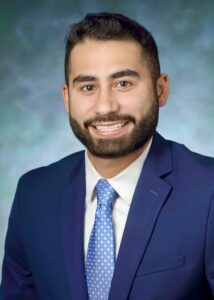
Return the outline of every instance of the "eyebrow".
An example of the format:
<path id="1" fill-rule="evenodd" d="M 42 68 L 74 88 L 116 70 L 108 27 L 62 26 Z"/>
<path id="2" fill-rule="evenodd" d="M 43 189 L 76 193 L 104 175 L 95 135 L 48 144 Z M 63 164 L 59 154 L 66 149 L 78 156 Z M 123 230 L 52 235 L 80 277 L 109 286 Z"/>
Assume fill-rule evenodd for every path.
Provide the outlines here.
<path id="1" fill-rule="evenodd" d="M 130 76 L 140 78 L 140 74 L 137 72 L 133 70 L 127 69 L 125 70 L 119 71 L 115 73 L 114 73 L 109 77 L 112 79 L 116 79 L 121 77 Z"/>
<path id="2" fill-rule="evenodd" d="M 93 76 L 89 75 L 81 75 L 77 76 L 76 78 L 74 78 L 72 82 L 73 82 L 73 85 L 77 83 L 92 81 L 96 81 L 97 78 Z"/>
<path id="3" fill-rule="evenodd" d="M 140 74 L 134 70 L 126 69 L 127 70 L 122 70 L 114 73 L 110 75 L 110 79 L 115 79 L 127 76 L 131 76 L 133 77 L 140 78 Z M 74 86 L 77 83 L 96 81 L 97 79 L 97 77 L 90 75 L 79 75 L 72 80 Z"/>

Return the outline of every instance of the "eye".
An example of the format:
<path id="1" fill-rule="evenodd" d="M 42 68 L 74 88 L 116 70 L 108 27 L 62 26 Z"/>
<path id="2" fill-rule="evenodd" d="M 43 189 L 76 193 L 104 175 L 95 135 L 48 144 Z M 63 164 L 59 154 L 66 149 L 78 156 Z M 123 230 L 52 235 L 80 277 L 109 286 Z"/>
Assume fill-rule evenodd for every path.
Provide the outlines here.
<path id="1" fill-rule="evenodd" d="M 128 81 L 124 80 L 122 81 L 121 81 L 118 83 L 117 83 L 116 87 L 122 88 L 125 89 L 123 88 L 127 88 L 133 85 L 132 84 L 132 83 Z"/>
<path id="2" fill-rule="evenodd" d="M 82 87 L 81 86 L 81 90 L 86 91 L 84 92 L 89 92 L 94 90 L 96 88 L 92 85 L 88 84 L 89 85 L 86 85 Z"/>

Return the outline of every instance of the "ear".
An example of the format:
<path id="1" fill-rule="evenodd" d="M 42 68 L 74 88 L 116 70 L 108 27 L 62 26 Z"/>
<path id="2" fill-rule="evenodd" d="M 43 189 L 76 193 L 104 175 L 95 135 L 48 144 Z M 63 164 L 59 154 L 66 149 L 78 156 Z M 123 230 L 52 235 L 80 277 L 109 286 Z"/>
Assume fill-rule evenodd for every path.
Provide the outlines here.
<path id="1" fill-rule="evenodd" d="M 68 113 L 69 111 L 69 90 L 67 84 L 63 84 L 61 89 L 63 97 L 64 103 L 65 108 Z"/>
<path id="2" fill-rule="evenodd" d="M 165 105 L 166 104 L 169 93 L 169 78 L 167 74 L 166 73 L 162 73 L 158 79 L 156 84 L 156 88 L 157 92 L 159 105 L 160 107 Z"/>

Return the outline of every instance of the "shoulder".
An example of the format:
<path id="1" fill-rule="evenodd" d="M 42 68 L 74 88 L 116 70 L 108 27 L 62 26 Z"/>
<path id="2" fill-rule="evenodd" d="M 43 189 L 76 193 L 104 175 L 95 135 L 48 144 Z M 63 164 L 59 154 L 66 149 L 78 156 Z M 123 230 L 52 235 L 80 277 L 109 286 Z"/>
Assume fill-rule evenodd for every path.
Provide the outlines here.
<path id="1" fill-rule="evenodd" d="M 77 169 L 83 167 L 82 163 L 84 162 L 84 151 L 81 151 L 74 153 L 63 158 L 49 165 L 40 167 L 29 171 L 21 176 L 20 180 L 18 185 L 20 186 L 24 185 L 26 187 L 33 188 L 31 187 L 38 188 L 50 186 L 54 189 L 55 185 L 59 186 L 68 181 L 70 177 L 75 171 Z"/>
<path id="2" fill-rule="evenodd" d="M 170 143 L 172 151 L 172 155 L 173 169 L 176 174 L 180 174 L 181 177 L 188 182 L 193 182 L 196 184 L 203 185 L 204 187 L 208 186 L 213 188 L 214 176 L 214 158 L 199 154 L 192 151 L 182 144 L 172 141 L 167 141 Z"/>
<path id="3" fill-rule="evenodd" d="M 184 145 L 174 141 L 163 138 L 157 131 L 154 135 L 152 146 L 150 152 L 156 164 L 159 160 L 160 162 L 165 164 L 170 160 L 170 168 L 175 169 L 179 168 L 188 169 L 194 168 L 202 171 L 214 173 L 214 158 L 210 157 L 194 152 L 189 149 Z"/>
<path id="4" fill-rule="evenodd" d="M 168 182 L 180 187 L 183 186 L 196 189 L 195 190 L 205 191 L 206 190 L 212 193 L 214 192 L 214 158 L 199 154 L 194 152 L 189 149 L 184 145 L 170 140 L 166 140 L 156 132 L 154 136 L 153 143 L 151 148 L 150 155 L 149 159 L 150 163 L 155 170 L 159 168 L 166 179 L 166 175 Z"/>
<path id="5" fill-rule="evenodd" d="M 174 163 L 178 162 L 183 164 L 187 166 L 188 167 L 194 167 L 204 169 L 207 171 L 209 171 L 209 169 L 212 173 L 214 170 L 214 158 L 212 157 L 207 156 L 194 152 L 189 149 L 184 145 L 173 141 L 167 141 L 170 143 L 172 150 L 173 159 Z"/>

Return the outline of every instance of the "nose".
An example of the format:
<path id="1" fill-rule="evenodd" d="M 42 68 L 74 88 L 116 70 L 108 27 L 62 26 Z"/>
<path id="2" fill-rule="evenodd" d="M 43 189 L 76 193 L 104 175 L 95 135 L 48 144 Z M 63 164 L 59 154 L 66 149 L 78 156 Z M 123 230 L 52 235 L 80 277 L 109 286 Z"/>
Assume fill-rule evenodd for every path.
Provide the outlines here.
<path id="1" fill-rule="evenodd" d="M 119 108 L 119 105 L 112 92 L 106 89 L 101 89 L 97 96 L 97 98 L 94 107 L 94 112 L 98 115 L 105 115 L 118 112 Z"/>

